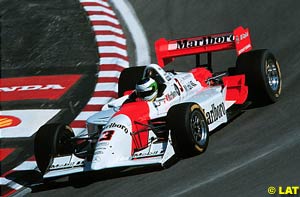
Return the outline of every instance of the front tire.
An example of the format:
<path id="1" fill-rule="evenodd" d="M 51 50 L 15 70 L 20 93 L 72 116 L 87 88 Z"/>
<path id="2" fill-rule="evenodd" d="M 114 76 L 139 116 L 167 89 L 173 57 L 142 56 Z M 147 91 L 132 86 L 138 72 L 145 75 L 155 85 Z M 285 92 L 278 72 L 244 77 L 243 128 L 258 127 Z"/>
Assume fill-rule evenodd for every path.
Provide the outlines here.
<path id="1" fill-rule="evenodd" d="M 46 172 L 50 166 L 52 162 L 54 157 L 57 156 L 71 154 L 74 152 L 74 146 L 70 139 L 74 137 L 74 133 L 70 127 L 66 125 L 53 124 L 49 124 L 41 127 L 36 134 L 34 141 L 34 152 L 38 168 L 39 168 L 42 174 Z"/>
<path id="2" fill-rule="evenodd" d="M 208 145 L 209 137 L 209 132 L 208 125 L 206 119 L 199 106 L 199 105 L 192 103 L 184 103 L 182 104 L 176 105 L 170 108 L 168 112 L 167 118 L 167 122 L 168 126 L 171 130 L 171 137 L 172 141 L 176 154 L 183 158 L 193 156 L 201 153 L 205 151 Z"/>

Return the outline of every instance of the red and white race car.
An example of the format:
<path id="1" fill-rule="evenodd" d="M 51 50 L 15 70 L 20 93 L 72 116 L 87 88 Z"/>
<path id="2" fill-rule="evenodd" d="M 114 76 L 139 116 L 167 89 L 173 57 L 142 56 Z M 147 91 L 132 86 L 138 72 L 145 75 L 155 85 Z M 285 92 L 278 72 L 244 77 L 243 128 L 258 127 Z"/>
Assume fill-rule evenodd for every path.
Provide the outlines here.
<path id="1" fill-rule="evenodd" d="M 74 133 L 69 126 L 58 124 L 49 124 L 40 128 L 35 137 L 35 155 L 38 166 L 44 178 L 48 178 L 86 171 L 99 170 L 118 167 L 141 166 L 158 164 L 164 166 L 175 156 L 182 157 L 192 156 L 204 152 L 208 145 L 209 133 L 221 125 L 226 123 L 250 104 L 259 105 L 277 102 L 280 95 L 282 83 L 279 65 L 273 54 L 266 50 L 252 50 L 249 30 L 238 26 L 233 32 L 217 34 L 174 40 L 159 39 L 155 44 L 158 63 L 140 67 L 132 67 L 124 70 L 121 74 L 119 81 L 119 98 L 105 105 L 101 111 L 87 119 L 87 128 L 81 133 Z M 213 73 L 211 64 L 212 52 L 236 48 L 237 56 L 236 66 L 223 72 Z M 155 101 L 147 101 L 139 99 L 128 102 L 128 98 L 135 93 L 135 85 L 140 79 L 152 77 L 157 83 L 158 93 Z M 166 72 L 163 68 L 166 64 L 172 62 L 174 58 L 188 55 L 196 55 L 196 67 L 188 72 Z M 201 66 L 200 53 L 207 53 L 207 64 Z"/>

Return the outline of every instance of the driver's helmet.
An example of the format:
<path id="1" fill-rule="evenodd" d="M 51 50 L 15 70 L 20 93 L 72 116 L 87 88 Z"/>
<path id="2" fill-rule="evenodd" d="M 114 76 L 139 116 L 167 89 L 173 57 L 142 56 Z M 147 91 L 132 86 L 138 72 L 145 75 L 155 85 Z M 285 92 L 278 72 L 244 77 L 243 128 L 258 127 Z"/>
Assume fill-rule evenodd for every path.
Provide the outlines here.
<path id="1" fill-rule="evenodd" d="M 153 79 L 148 77 L 143 79 L 136 84 L 136 91 L 137 97 L 145 101 L 154 101 L 157 96 L 158 92 L 158 87 L 157 82 Z"/>
<path id="2" fill-rule="evenodd" d="M 157 74 L 158 73 L 154 70 L 156 69 L 151 68 L 147 68 L 145 72 L 146 72 L 145 75 L 145 77 L 148 77 L 155 78 Z"/>
<path id="3" fill-rule="evenodd" d="M 149 67 L 145 69 L 144 77 L 149 77 L 153 79 L 157 82 L 160 83 L 164 83 L 164 81 L 160 76 L 158 72 L 153 68 L 151 67 Z M 150 64 L 153 65 L 155 64 Z"/>

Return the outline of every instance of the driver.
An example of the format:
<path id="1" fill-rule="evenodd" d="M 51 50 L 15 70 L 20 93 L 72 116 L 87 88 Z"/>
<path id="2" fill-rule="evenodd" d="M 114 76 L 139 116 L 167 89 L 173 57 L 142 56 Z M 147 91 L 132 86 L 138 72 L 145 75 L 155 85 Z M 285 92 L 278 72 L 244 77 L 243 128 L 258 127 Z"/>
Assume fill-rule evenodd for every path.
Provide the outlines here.
<path id="1" fill-rule="evenodd" d="M 132 93 L 124 103 L 127 103 L 137 101 L 146 101 L 151 102 L 155 100 L 158 94 L 158 87 L 157 82 L 153 79 L 149 77 L 146 77 L 138 82 L 136 85 L 135 91 Z"/>
<path id="2" fill-rule="evenodd" d="M 158 87 L 157 82 L 153 79 L 149 77 L 143 79 L 136 84 L 136 90 L 137 98 L 140 98 L 141 100 L 148 101 L 153 101 L 156 99 L 158 92 Z"/>
<path id="3" fill-rule="evenodd" d="M 155 69 L 150 67 L 151 68 L 146 68 L 145 74 L 144 75 L 145 77 L 149 77 L 153 79 L 157 82 L 161 84 L 164 83 L 164 80 L 163 80 Z"/>

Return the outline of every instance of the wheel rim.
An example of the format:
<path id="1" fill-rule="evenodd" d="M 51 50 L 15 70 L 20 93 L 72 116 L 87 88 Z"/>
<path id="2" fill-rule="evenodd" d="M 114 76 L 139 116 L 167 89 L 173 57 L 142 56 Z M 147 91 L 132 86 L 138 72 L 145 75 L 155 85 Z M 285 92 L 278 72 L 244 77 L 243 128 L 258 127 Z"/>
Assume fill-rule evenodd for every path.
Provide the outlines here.
<path id="1" fill-rule="evenodd" d="M 278 91 L 280 83 L 280 77 L 278 68 L 276 64 L 273 60 L 269 60 L 268 62 L 267 60 L 266 71 L 266 76 L 270 87 L 274 92 Z"/>
<path id="2" fill-rule="evenodd" d="M 198 113 L 192 113 L 191 122 L 191 126 L 193 137 L 197 144 L 202 145 L 200 146 L 205 145 L 205 144 L 207 140 L 207 129 L 206 124 L 200 113 L 200 112 Z"/>

